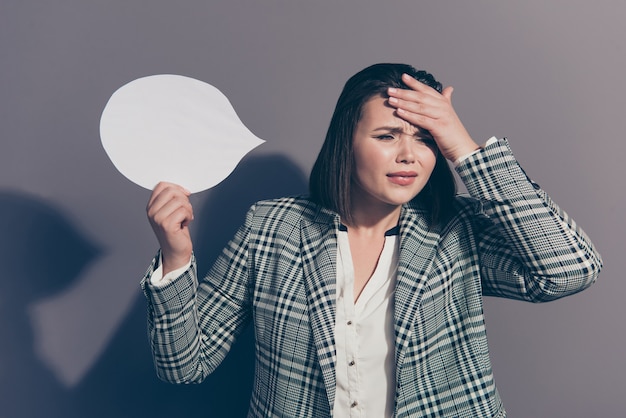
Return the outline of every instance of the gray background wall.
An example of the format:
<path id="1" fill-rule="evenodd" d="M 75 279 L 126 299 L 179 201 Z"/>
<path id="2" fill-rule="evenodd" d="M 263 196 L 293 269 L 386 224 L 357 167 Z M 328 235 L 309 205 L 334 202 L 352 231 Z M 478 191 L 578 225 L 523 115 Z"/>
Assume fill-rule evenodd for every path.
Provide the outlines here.
<path id="1" fill-rule="evenodd" d="M 408 62 L 432 72 L 444 83 L 455 86 L 454 105 L 471 134 L 480 142 L 492 135 L 507 136 L 527 172 L 585 228 L 603 254 L 606 266 L 597 284 L 582 294 L 542 306 L 487 298 L 486 317 L 497 384 L 511 417 L 567 417 L 622 416 L 626 388 L 624 274 L 624 113 L 626 106 L 625 2 L 569 0 L 491 1 L 258 1 L 244 0 L 214 1 L 113 0 L 101 3 L 75 0 L 34 1 L 2 0 L 0 7 L 0 348 L 0 417 L 42 416 L 95 417 L 239 416 L 246 410 L 251 380 L 251 336 L 247 333 L 223 366 L 201 386 L 173 386 L 156 381 L 144 329 L 145 306 L 137 284 L 157 246 L 143 212 L 149 193 L 128 181 L 113 168 L 99 143 L 98 118 L 108 98 L 118 87 L 138 77 L 161 73 L 181 74 L 204 80 L 224 91 L 247 126 L 267 143 L 253 151 L 227 180 L 216 189 L 193 196 L 197 217 L 193 232 L 204 269 L 237 226 L 246 207 L 256 199 L 306 191 L 306 178 L 322 141 L 336 98 L 347 77 L 375 61 Z"/>

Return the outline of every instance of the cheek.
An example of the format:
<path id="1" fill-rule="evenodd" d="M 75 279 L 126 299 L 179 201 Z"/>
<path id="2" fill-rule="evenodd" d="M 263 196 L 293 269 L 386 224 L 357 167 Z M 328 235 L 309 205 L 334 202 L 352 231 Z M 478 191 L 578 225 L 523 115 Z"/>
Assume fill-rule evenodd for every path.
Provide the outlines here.
<path id="1" fill-rule="evenodd" d="M 392 157 L 391 153 L 383 149 L 372 147 L 363 147 L 354 149 L 354 172 L 361 173 L 373 172 L 379 170 L 384 170 Z"/>
<path id="2" fill-rule="evenodd" d="M 429 149 L 424 149 L 420 151 L 419 156 L 420 161 L 424 169 L 430 172 L 433 171 L 437 161 L 437 157 L 438 153 L 436 148 L 427 148 Z"/>

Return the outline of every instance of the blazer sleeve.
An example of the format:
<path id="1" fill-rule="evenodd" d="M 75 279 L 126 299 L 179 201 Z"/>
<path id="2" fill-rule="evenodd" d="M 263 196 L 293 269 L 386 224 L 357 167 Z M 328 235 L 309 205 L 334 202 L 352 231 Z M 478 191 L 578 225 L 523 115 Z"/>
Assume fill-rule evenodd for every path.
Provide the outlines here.
<path id="1" fill-rule="evenodd" d="M 155 257 L 141 283 L 142 288 L 147 300 L 148 314 L 148 331 L 155 367 L 159 378 L 172 383 L 199 383 L 214 370 L 224 359 L 232 344 L 250 320 L 250 293 L 248 285 L 248 240 L 251 221 L 254 211 L 254 205 L 248 212 L 245 223 L 239 229 L 232 240 L 228 243 L 204 280 L 199 281 L 197 277 L 195 257 L 192 257 L 191 267 L 180 276 L 167 285 L 158 287 L 151 284 L 150 279 L 152 273 L 158 266 L 160 256 Z"/>
<path id="2" fill-rule="evenodd" d="M 564 211 L 560 209 L 540 187 L 529 179 L 514 157 L 505 138 L 489 145 L 460 163 L 456 168 L 470 195 L 480 202 L 480 209 L 474 229 L 479 256 L 483 294 L 537 302 L 553 300 L 584 290 L 594 282 L 602 266 L 602 259 L 585 233 Z"/>

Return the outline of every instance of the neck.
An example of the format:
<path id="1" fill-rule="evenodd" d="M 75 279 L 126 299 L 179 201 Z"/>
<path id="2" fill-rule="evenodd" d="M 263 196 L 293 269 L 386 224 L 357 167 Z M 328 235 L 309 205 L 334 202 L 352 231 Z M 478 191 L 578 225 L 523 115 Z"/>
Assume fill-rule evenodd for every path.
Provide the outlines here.
<path id="1" fill-rule="evenodd" d="M 346 225 L 348 228 L 353 230 L 368 231 L 375 234 L 383 234 L 388 230 L 396 226 L 398 223 L 401 211 L 401 206 L 382 205 L 374 207 L 369 206 L 366 208 L 353 207 L 352 213 L 352 219 L 350 223 Z"/>

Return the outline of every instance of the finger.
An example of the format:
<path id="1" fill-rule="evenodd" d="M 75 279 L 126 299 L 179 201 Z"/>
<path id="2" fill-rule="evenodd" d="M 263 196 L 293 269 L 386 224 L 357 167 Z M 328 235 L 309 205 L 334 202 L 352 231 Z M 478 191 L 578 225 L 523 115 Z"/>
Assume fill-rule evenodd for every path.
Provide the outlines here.
<path id="1" fill-rule="evenodd" d="M 158 217 L 163 216 L 161 226 L 167 231 L 176 232 L 188 226 L 193 219 L 193 211 L 190 205 L 178 205 L 172 204 L 165 207 L 162 213 L 158 213 Z"/>
<path id="2" fill-rule="evenodd" d="M 442 95 L 449 101 L 451 102 L 452 94 L 454 90 L 452 86 L 449 86 L 443 89 L 445 90 L 442 91 Z"/>
<path id="3" fill-rule="evenodd" d="M 421 114 L 413 112 L 408 111 L 402 108 L 397 108 L 396 112 L 399 117 L 411 124 L 427 131 L 432 131 L 435 126 L 436 120 L 428 116 Z"/>
<path id="4" fill-rule="evenodd" d="M 402 81 L 410 88 L 416 91 L 433 96 L 440 96 L 440 94 L 437 90 L 430 86 L 426 84 L 421 82 L 413 77 L 405 73 L 402 76 Z"/>
<path id="5" fill-rule="evenodd" d="M 180 193 L 187 197 L 192 193 L 183 187 L 173 183 L 163 182 L 159 182 L 155 187 L 149 199 L 147 206 L 147 211 L 156 204 L 158 205 L 159 201 L 163 202 L 169 199 L 176 193 Z"/>
<path id="6" fill-rule="evenodd" d="M 389 103 L 395 107 L 401 107 L 417 113 L 428 113 L 434 115 L 441 115 L 450 104 L 450 101 L 436 91 L 436 95 L 426 94 L 420 91 L 403 89 L 388 88 Z"/>
<path id="7" fill-rule="evenodd" d="M 437 101 L 427 100 L 418 102 L 411 100 L 407 100 L 394 97 L 390 97 L 388 101 L 390 105 L 398 110 L 401 109 L 408 112 L 425 116 L 432 119 L 438 119 L 445 113 L 445 105 Z"/>
<path id="8" fill-rule="evenodd" d="M 161 193 L 150 208 L 148 215 L 154 218 L 158 217 L 162 219 L 168 216 L 180 207 L 187 208 L 191 213 L 192 209 L 192 206 L 187 196 L 175 191 L 168 190 Z"/>
<path id="9" fill-rule="evenodd" d="M 157 194 L 147 208 L 147 214 L 150 221 L 159 222 L 164 219 L 179 207 L 186 207 L 192 210 L 191 204 L 187 195 L 178 188 L 168 187 Z"/>
<path id="10" fill-rule="evenodd" d="M 159 182 L 153 191 L 151 196 L 151 200 L 154 200 L 157 196 L 165 191 L 176 191 L 181 193 L 186 196 L 190 196 L 191 192 L 185 188 L 179 185 L 174 183 L 164 182 Z"/>
<path id="11" fill-rule="evenodd" d="M 162 188 L 173 187 L 181 190 L 186 194 L 190 195 L 191 193 L 189 190 L 182 186 L 178 184 L 165 181 L 160 181 L 155 187 L 155 189 L 160 188 Z"/>
<path id="12" fill-rule="evenodd" d="M 404 89 L 388 88 L 388 95 L 390 100 L 395 98 L 409 102 L 421 103 L 428 104 L 432 104 L 436 103 L 436 101 L 441 99 L 441 96 L 437 97 L 432 96 L 424 93 L 413 90 Z"/>
<path id="13" fill-rule="evenodd" d="M 192 205 L 187 201 L 182 201 L 179 199 L 172 199 L 166 203 L 163 207 L 150 218 L 154 225 L 165 231 L 175 232 L 188 225 L 194 219 Z"/>

